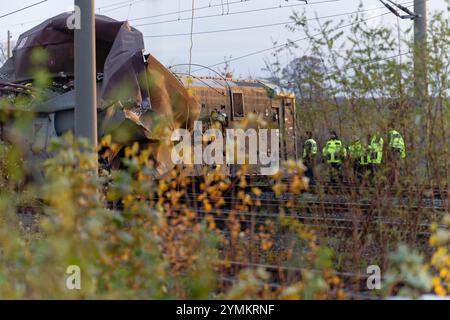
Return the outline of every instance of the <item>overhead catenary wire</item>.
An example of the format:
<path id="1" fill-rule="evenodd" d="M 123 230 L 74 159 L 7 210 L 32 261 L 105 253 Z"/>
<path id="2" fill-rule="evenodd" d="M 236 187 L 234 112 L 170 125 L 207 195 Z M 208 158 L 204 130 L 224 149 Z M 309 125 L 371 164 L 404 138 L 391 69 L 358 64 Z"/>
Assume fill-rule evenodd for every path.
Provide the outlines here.
<path id="1" fill-rule="evenodd" d="M 208 66 L 208 68 L 212 68 L 223 64 L 239 60 L 266 52 L 276 49 L 287 47 L 292 44 L 309 39 L 309 37 L 304 37 L 304 38 L 293 40 L 288 41 L 280 45 L 273 46 L 269 48 L 260 50 L 247 54 L 233 58 L 228 59 L 226 62 L 221 62 Z M 364 19 L 364 20 L 348 24 L 339 27 L 336 29 L 341 29 L 366 21 L 384 16 L 390 13 L 388 12 L 372 17 Z M 202 67 L 191 72 L 194 73 L 206 69 Z M 409 53 L 402 53 L 393 57 L 403 56 Z M 312 36 L 315 37 L 321 35 L 321 32 Z M 365 11 L 367 10 L 359 10 L 359 12 Z M 410 1 L 406 3 L 412 3 Z M 423 1 L 429 1 L 425 0 Z"/>
<path id="2" fill-rule="evenodd" d="M 132 21 L 145 20 L 159 17 L 163 17 L 173 15 L 179 15 L 183 13 L 191 12 L 191 9 L 187 9 L 181 10 L 182 9 L 175 11 L 174 11 L 148 16 L 138 18 L 130 19 L 130 21 Z M 214 4 L 216 5 L 209 4 L 209 5 L 197 7 L 193 9 L 197 12 L 201 10 L 214 8 L 223 6 L 221 5 L 223 4 Z M 238 3 L 249 2 L 253 0 L 247 0 L 245 1 L 239 0 L 237 1 L 229 2 L 229 5 L 240 4 Z"/>
<path id="3" fill-rule="evenodd" d="M 191 76 L 192 60 L 193 47 L 194 45 L 193 39 L 194 27 L 195 9 L 195 0 L 192 0 L 192 7 L 191 20 L 190 35 L 190 39 L 189 58 L 189 76 Z"/>
<path id="4" fill-rule="evenodd" d="M 204 19 L 217 17 L 228 16 L 247 13 L 252 13 L 266 11 L 281 9 L 285 8 L 289 8 L 308 5 L 321 4 L 344 1 L 342 0 L 321 0 L 323 1 L 310 2 L 307 4 L 305 3 L 289 5 L 281 6 L 276 6 L 254 9 L 246 10 L 231 12 L 227 14 L 215 14 L 199 16 L 196 16 L 195 19 Z M 135 27 L 139 27 L 151 25 L 156 25 L 176 22 L 183 21 L 190 21 L 191 19 L 189 16 L 184 18 L 178 19 L 179 18 L 168 20 L 158 21 L 132 25 Z M 128 21 L 137 21 L 136 17 L 135 19 L 131 19 Z"/>
<path id="5" fill-rule="evenodd" d="M 133 3 L 131 4 L 129 4 L 128 12 L 127 16 L 127 20 L 128 20 L 133 6 L 135 4 Z"/>
<path id="6" fill-rule="evenodd" d="M 125 4 L 118 6 L 114 8 L 111 8 L 107 10 L 102 11 L 104 7 L 101 7 L 97 8 L 98 11 L 102 13 L 106 13 L 114 11 L 120 9 L 124 8 L 129 7 L 142 2 L 146 0 L 132 0 Z"/>
<path id="7" fill-rule="evenodd" d="M 119 9 L 127 7 L 130 5 L 134 5 L 145 0 L 129 0 L 123 1 L 107 5 L 97 7 L 96 10 L 100 13 L 105 13 Z M 156 17 L 160 17 L 183 13 L 192 11 L 190 9 L 186 9 L 184 10 L 170 12 L 149 16 L 138 18 L 127 19 L 127 21 L 134 21 L 154 18 Z M 36 19 L 15 24 L 11 24 L 3 27 L 7 28 L 12 27 L 21 26 L 34 23 L 40 22 L 44 19 Z M 211 8 L 219 7 L 222 4 L 218 4 L 214 5 L 210 5 L 195 8 L 195 11 Z M 239 1 L 229 2 L 230 5 L 240 3 L 252 1 L 253 0 L 237 0 Z M 110 8 L 115 6 L 119 6 L 110 10 L 101 11 L 106 8 Z M 183 20 L 191 20 L 189 18 Z M 333 1 L 339 1 L 335 0 Z"/>
<path id="8" fill-rule="evenodd" d="M 249 26 L 239 27 L 227 29 L 212 30 L 195 32 L 194 31 L 193 35 L 198 35 L 219 33 L 228 32 L 248 30 L 269 27 L 294 24 L 298 22 L 290 20 L 290 21 L 281 22 L 277 23 L 265 24 Z M 346 16 L 352 14 L 372 11 L 384 9 L 384 5 L 379 7 L 361 10 L 356 11 L 330 15 L 318 17 L 319 18 L 311 18 L 305 20 L 310 21 L 318 19 L 325 19 L 337 17 Z M 186 36 L 190 36 L 190 33 L 175 33 L 173 34 L 149 35 L 143 36 L 146 38 L 158 38 L 167 37 Z M 411 1 L 407 2 L 411 4 Z"/>
<path id="9" fill-rule="evenodd" d="M 126 5 L 121 8 L 126 7 L 130 5 L 134 5 L 140 2 L 146 0 L 128 0 L 126 1 L 120 2 L 103 6 L 96 7 L 97 12 L 102 10 L 102 9 L 111 7 L 117 5 L 127 3 Z M 2 26 L 3 28 L 7 28 L 19 26 L 23 26 L 29 24 L 41 22 L 46 19 L 34 19 L 32 20 L 26 21 L 18 23 Z M 104 11 L 103 13 L 110 12 L 108 11 Z M 43 1 L 47 3 L 48 0 Z"/>
<path id="10" fill-rule="evenodd" d="M 381 58 L 375 59 L 365 62 L 360 63 L 357 65 L 351 65 L 352 68 L 356 68 L 361 66 L 364 65 L 369 65 L 374 64 L 385 61 L 390 60 L 401 57 L 406 55 L 411 54 L 411 51 L 405 51 L 403 52 L 397 53 L 397 54 Z M 332 72 L 330 72 L 326 74 L 327 76 L 332 74 Z"/>
<path id="11" fill-rule="evenodd" d="M 191 15 L 191 19 L 190 38 L 189 59 L 189 63 L 188 70 L 189 75 L 188 88 L 188 93 L 189 91 L 191 82 L 192 68 L 192 59 L 194 42 L 193 39 L 194 26 L 195 10 L 195 0 L 192 0 L 192 4 L 191 11 L 192 9 Z M 187 107 L 188 109 L 188 118 L 190 114 L 190 107 L 189 102 Z M 188 121 L 186 121 L 186 131 L 188 128 Z"/>
<path id="12" fill-rule="evenodd" d="M 22 8 L 9 12 L 5 14 L 0 15 L 0 18 L 3 18 L 14 14 L 28 9 L 39 5 L 44 3 L 48 1 L 49 0 L 44 0 L 37 2 Z"/>
<path id="13" fill-rule="evenodd" d="M 318 33 L 313 35 L 304 37 L 297 39 L 288 41 L 282 44 L 273 46 L 272 47 L 259 50 L 253 52 L 230 59 L 226 62 L 232 62 L 267 52 L 285 47 L 288 47 L 293 44 L 310 39 L 312 37 L 316 37 L 322 35 L 322 33 Z M 381 17 L 390 14 L 390 12 L 385 12 L 385 13 L 371 17 L 358 21 L 343 25 L 336 28 L 333 30 L 338 30 L 346 28 L 363 22 Z M 221 65 L 225 63 L 224 61 L 207 66 L 210 68 L 216 67 Z M 192 71 L 194 73 L 206 69 L 204 68 L 199 68 Z"/>
<path id="14" fill-rule="evenodd" d="M 98 13 L 101 14 L 116 10 L 117 9 L 125 8 L 126 7 L 133 6 L 141 2 L 146 1 L 144 0 L 126 0 L 128 1 L 117 2 L 117 3 L 101 6 L 95 8 Z M 12 27 L 21 26 L 34 23 L 41 22 L 44 20 L 42 19 L 35 19 L 31 20 L 14 24 L 7 25 L 1 27 L 7 28 Z M 106 8 L 110 8 L 115 6 L 119 6 L 118 7 L 111 9 L 103 11 L 102 10 Z M 127 18 L 127 21 L 130 21 L 134 19 L 128 20 Z M 45 0 L 45 2 L 47 1 L 49 0 Z"/>
<path id="15" fill-rule="evenodd" d="M 293 22 L 283 22 L 285 23 L 268 24 L 255 26 L 251 26 L 221 30 L 202 31 L 193 33 L 193 35 L 198 34 L 216 33 L 223 32 L 228 32 L 240 30 L 260 28 L 268 26 L 272 26 L 286 24 Z M 318 18 L 330 18 L 358 12 L 358 11 L 349 13 L 332 15 L 328 16 L 320 17 Z M 344 0 L 329 0 L 325 1 L 321 1 L 308 3 L 311 4 L 316 4 L 321 3 L 342 1 Z M 165 36 L 169 36 L 188 35 L 186 34 L 175 34 L 171 35 L 144 36 L 149 38 Z M 229 59 L 230 62 L 247 57 L 248 55 L 234 58 Z M 384 7 L 378 7 L 380 8 L 375 8 L 363 10 L 359 10 L 359 12 L 369 11 L 373 10 L 377 10 Z M 290 40 L 289 43 L 280 45 L 274 48 L 280 48 L 292 42 Z M 275 8 L 282 8 L 291 7 L 291 6 L 278 6 Z M 230 2 L 230 4 L 237 3 L 242 3 L 242 1 L 237 1 L 233 2 Z M 267 10 L 270 8 L 261 8 L 256 10 Z M 272 48 L 261 50 L 263 52 L 273 49 Z M 35 5 L 48 1 L 47 0 L 36 3 Z M 292 5 L 292 6 L 305 5 L 304 3 L 300 4 Z M 220 65 L 225 62 L 220 62 L 222 63 L 212 65 L 215 66 Z M 293 42 L 301 41 L 300 39 L 292 41 Z M 259 51 L 252 54 L 257 54 L 261 52 Z M 179 12 L 183 12 L 187 10 L 182 10 Z M 197 7 L 196 9 L 204 7 Z M 192 72 L 198 71 L 197 69 Z M 125 2 L 119 2 L 124 4 Z M 131 3 L 128 0 L 127 3 Z M 110 7 L 115 4 L 111 4 Z M 204 6 L 209 8 L 210 6 Z M 255 11 L 254 9 L 249 11 Z M 313 20 L 314 18 L 307 20 Z M 23 23 L 19 24 L 23 26 Z M 194 19 L 199 18 L 198 16 Z M 135 19 L 129 19 L 132 20 L 137 20 Z M 243 13 L 242 11 L 238 13 Z M 375 16 L 371 18 L 376 18 Z M 120 4 L 116 3 L 115 5 Z"/>
<path id="16" fill-rule="evenodd" d="M 96 8 L 96 10 L 105 9 L 103 8 L 108 8 L 120 5 L 127 4 L 128 4 L 134 1 L 135 0 L 127 0 L 125 1 L 117 2 L 110 4 L 106 5 Z"/>

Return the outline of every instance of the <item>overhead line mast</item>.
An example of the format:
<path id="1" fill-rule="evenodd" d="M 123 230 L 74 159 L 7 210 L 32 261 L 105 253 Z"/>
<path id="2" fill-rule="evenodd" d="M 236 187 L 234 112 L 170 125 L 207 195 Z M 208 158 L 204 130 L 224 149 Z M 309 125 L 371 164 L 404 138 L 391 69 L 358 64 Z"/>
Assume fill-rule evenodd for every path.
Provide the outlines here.
<path id="1" fill-rule="evenodd" d="M 414 95 L 416 106 L 423 107 L 428 93 L 427 86 L 427 65 L 426 60 L 427 38 L 427 0 L 414 0 L 414 12 L 392 0 L 380 0 L 388 9 L 398 17 L 402 19 L 409 19 L 414 20 Z M 407 14 L 402 15 L 392 6 L 394 6 Z"/>
<path id="2" fill-rule="evenodd" d="M 417 16 L 414 21 L 414 68 L 415 90 L 415 94 L 416 102 L 419 107 L 424 107 L 425 100 L 427 96 L 427 64 L 426 60 L 427 50 L 427 0 L 414 0 L 414 10 Z"/>
<path id="3" fill-rule="evenodd" d="M 97 148 L 97 113 L 96 82 L 96 58 L 95 35 L 95 21 L 94 6 L 95 0 L 75 0 L 75 19 L 80 19 L 78 26 L 75 26 L 75 86 L 76 94 L 75 117 L 75 132 L 76 136 L 88 139 L 92 148 Z M 80 14 L 77 18 L 77 12 Z"/>

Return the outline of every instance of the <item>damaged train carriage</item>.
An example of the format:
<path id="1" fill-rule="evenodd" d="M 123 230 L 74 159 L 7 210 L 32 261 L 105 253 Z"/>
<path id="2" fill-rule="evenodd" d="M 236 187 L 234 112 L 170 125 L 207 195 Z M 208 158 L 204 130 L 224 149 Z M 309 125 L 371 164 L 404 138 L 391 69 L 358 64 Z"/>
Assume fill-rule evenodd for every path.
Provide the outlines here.
<path id="1" fill-rule="evenodd" d="M 144 43 L 142 33 L 125 23 L 101 15 L 96 15 L 96 40 L 98 139 L 111 134 L 113 142 L 123 146 L 138 142 L 153 149 L 160 173 L 166 172 L 170 163 L 170 146 L 159 142 L 170 139 L 170 135 L 173 130 L 180 127 L 193 128 L 193 122 L 199 117 L 200 107 L 196 100 L 190 96 L 181 82 L 151 55 L 144 56 Z M 13 128 L 14 119 L 4 119 L 1 124 L 0 139 L 21 147 L 26 159 L 33 163 L 48 156 L 46 151 L 50 138 L 58 136 L 74 129 L 75 90 L 74 85 L 74 31 L 68 28 L 66 23 L 71 13 L 64 13 L 45 21 L 21 35 L 18 40 L 12 56 L 0 69 L 0 99 L 8 102 L 3 104 L 3 108 L 18 108 L 17 100 L 22 96 L 30 97 L 30 103 L 22 111 L 31 112 L 34 116 L 34 123 L 26 133 L 19 133 Z M 37 70 L 44 71 L 51 77 L 51 83 L 38 103 L 34 103 L 34 86 Z M 109 159 L 112 165 L 117 167 L 120 162 L 120 154 L 116 153 Z M 34 58 L 37 51 L 43 49 L 45 59 L 39 61 Z"/>
<path id="2" fill-rule="evenodd" d="M 228 75 L 224 77 L 210 77 L 188 76 L 184 73 L 177 73 L 178 78 L 192 91 L 194 96 L 201 106 L 200 119 L 207 123 L 212 121 L 212 116 L 215 112 L 224 114 L 226 120 L 221 130 L 239 127 L 241 123 L 251 113 L 259 115 L 266 124 L 266 128 L 279 129 L 279 160 L 298 159 L 298 149 L 296 107 L 296 99 L 294 94 L 265 81 L 236 79 Z M 248 175 L 258 175 L 261 165 L 249 166 Z M 240 166 L 229 166 L 220 169 L 226 174 L 233 174 Z M 191 175 L 198 175 L 201 168 L 189 168 Z M 268 146 L 272 145 L 268 136 Z M 250 142 L 246 141 L 247 149 Z M 272 150 L 267 150 L 269 154 Z"/>

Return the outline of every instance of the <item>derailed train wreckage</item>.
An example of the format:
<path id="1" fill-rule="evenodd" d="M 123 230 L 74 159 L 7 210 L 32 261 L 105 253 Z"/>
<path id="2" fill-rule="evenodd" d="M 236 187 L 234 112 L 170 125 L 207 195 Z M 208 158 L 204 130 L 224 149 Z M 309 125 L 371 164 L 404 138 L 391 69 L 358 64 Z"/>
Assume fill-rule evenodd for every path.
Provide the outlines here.
<path id="1" fill-rule="evenodd" d="M 251 112 L 262 114 L 276 127 L 282 129 L 281 136 L 290 136 L 281 143 L 281 159 L 297 156 L 297 143 L 295 137 L 295 96 L 278 92 L 265 83 L 256 81 L 235 81 L 231 79 L 198 79 L 188 81 L 171 72 L 151 55 L 144 55 L 144 43 L 142 33 L 125 22 L 120 22 L 105 16 L 96 15 L 97 112 L 99 140 L 110 133 L 113 142 L 123 148 L 136 142 L 144 147 L 152 149 L 158 172 L 162 174 L 172 167 L 170 135 L 177 128 L 193 129 L 195 120 L 210 115 L 211 110 L 225 108 L 230 127 Z M 49 156 L 47 149 L 50 139 L 74 130 L 75 93 L 74 80 L 74 31 L 66 26 L 71 13 L 64 13 L 45 21 L 21 35 L 13 51 L 13 55 L 0 69 L 0 99 L 7 102 L 12 109 L 17 109 L 21 104 L 16 102 L 23 96 L 30 98 L 30 103 L 20 107 L 34 115 L 32 126 L 24 133 L 14 129 L 14 119 L 7 118 L 0 121 L 0 139 L 21 147 L 27 161 L 34 164 Z M 44 70 L 51 78 L 51 85 L 46 88 L 43 97 L 35 98 L 36 70 Z M 109 164 L 114 168 L 118 168 L 123 154 L 118 151 L 108 157 Z M 34 59 L 35 52 L 43 49 L 45 53 L 44 61 Z"/>
<path id="2" fill-rule="evenodd" d="M 169 149 L 158 141 L 167 138 L 167 133 L 178 127 L 192 127 L 193 121 L 198 118 L 200 106 L 194 98 L 190 96 L 181 82 L 151 55 L 144 56 L 144 42 L 142 33 L 129 26 L 127 22 L 120 22 L 104 16 L 96 15 L 96 53 L 98 102 L 97 106 L 99 139 L 110 133 L 114 143 L 125 146 L 136 141 L 149 146 L 154 146 L 157 160 L 161 163 L 165 163 Z M 59 136 L 68 131 L 74 131 L 75 92 L 74 83 L 74 32 L 66 26 L 71 13 L 63 13 L 42 23 L 21 35 L 13 52 L 13 56 L 0 69 L 0 98 L 6 98 L 14 108 L 16 100 L 21 96 L 34 97 L 33 86 L 37 69 L 45 70 L 51 78 L 52 85 L 45 90 L 44 100 L 26 109 L 35 115 L 34 122 L 27 135 L 19 137 L 17 131 L 12 128 L 13 121 L 2 123 L 1 139 L 14 143 L 20 138 L 22 148 L 29 160 L 36 160 L 46 156 L 45 151 L 51 137 Z M 46 57 L 44 62 L 37 63 L 33 58 L 37 49 L 44 49 Z"/>

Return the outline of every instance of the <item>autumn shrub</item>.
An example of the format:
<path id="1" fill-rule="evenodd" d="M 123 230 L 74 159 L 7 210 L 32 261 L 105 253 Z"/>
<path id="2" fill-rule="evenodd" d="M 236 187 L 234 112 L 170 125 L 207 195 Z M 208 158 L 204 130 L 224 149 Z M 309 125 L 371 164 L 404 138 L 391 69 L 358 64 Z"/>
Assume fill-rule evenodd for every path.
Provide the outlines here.
<path id="1" fill-rule="evenodd" d="M 251 212 L 262 205 L 258 199 L 262 191 L 254 187 L 251 194 L 246 193 L 247 178 L 241 169 L 237 195 L 232 204 L 225 198 L 233 182 L 219 172 L 206 174 L 198 187 L 199 194 L 189 192 L 194 179 L 181 175 L 181 168 L 175 168 L 164 177 L 155 180 L 152 160 L 147 150 L 142 150 L 135 145 L 126 149 L 124 163 L 126 169 L 114 172 L 102 169 L 97 174 L 97 154 L 90 149 L 86 141 L 74 139 L 71 134 L 52 141 L 48 151 L 52 156 L 43 163 L 45 181 L 38 185 L 29 183 L 19 192 L 12 190 L 2 195 L 0 238 L 1 251 L 0 268 L 0 297 L 5 298 L 40 298 L 97 299 L 124 298 L 137 299 L 188 298 L 201 299 L 219 297 L 256 298 L 313 298 L 342 297 L 338 279 L 332 276 L 331 254 L 324 255 L 318 240 L 312 232 L 290 217 L 274 218 L 252 223 L 246 222 L 242 212 Z M 299 274 L 283 281 L 281 287 L 275 288 L 272 284 L 278 276 L 262 277 L 268 290 L 267 296 L 257 292 L 242 294 L 225 279 L 239 274 L 252 274 L 260 269 L 251 263 L 262 264 L 270 260 L 286 267 L 297 266 L 303 268 Z M 303 165 L 292 162 L 287 164 L 286 169 L 294 177 L 291 189 L 298 194 L 307 187 L 302 177 Z M 66 286 L 67 268 L 74 265 L 81 269 L 82 290 L 68 290 Z M 34 228 L 27 228 L 23 222 L 26 210 L 31 212 Z M 277 238 L 281 230 L 289 235 L 284 244 Z M 5 151 L 6 158 L 14 159 L 9 154 L 15 147 L 10 146 Z M 248 283 L 244 280 L 237 282 L 242 287 L 248 287 Z M 102 143 L 102 147 L 111 144 L 107 137 Z M 309 273 L 307 268 L 315 268 L 314 273 Z M 328 291 L 331 285 L 337 291 Z M 276 274 L 270 269 L 266 274 Z M 289 243 L 289 250 L 283 247 Z"/>

